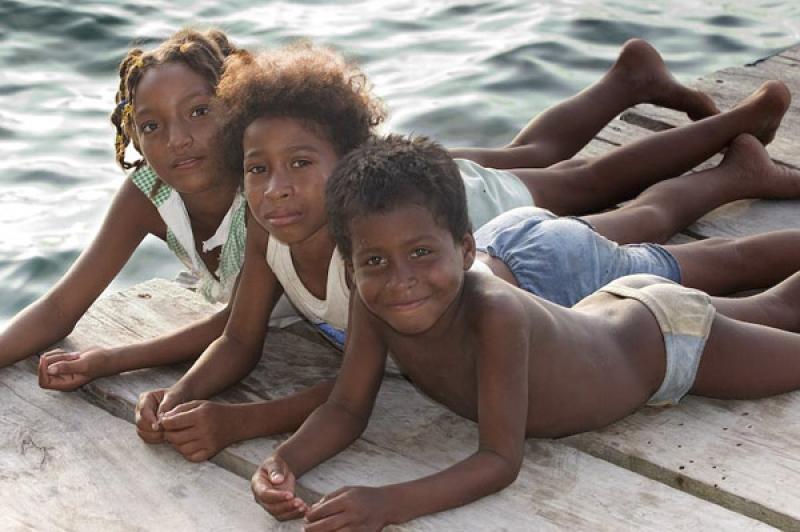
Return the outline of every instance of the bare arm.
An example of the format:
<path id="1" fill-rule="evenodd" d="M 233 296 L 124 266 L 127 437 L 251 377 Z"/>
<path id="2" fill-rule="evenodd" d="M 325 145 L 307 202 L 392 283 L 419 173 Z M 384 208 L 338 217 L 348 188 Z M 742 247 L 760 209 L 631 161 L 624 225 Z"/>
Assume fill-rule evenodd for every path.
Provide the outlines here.
<path id="1" fill-rule="evenodd" d="M 351 297 L 350 319 L 343 363 L 332 392 L 326 403 L 316 409 L 296 433 L 276 450 L 273 456 L 267 458 L 253 477 L 252 487 L 257 500 L 277 519 L 289 519 L 299 516 L 305 508 L 304 503 L 294 496 L 294 478 L 298 476 L 344 449 L 361 434 L 366 427 L 382 378 L 385 364 L 386 350 L 375 331 L 370 325 L 366 310 L 355 292 Z"/>
<path id="2" fill-rule="evenodd" d="M 355 292 L 351 297 L 349 328 L 342 367 L 327 402 L 314 411 L 296 433 L 275 451 L 288 464 L 295 475 L 299 476 L 344 449 L 361 434 L 366 427 L 382 380 L 386 358 L 386 349 L 377 332 L 371 324 L 372 318 Z"/>
<path id="3" fill-rule="evenodd" d="M 232 442 L 294 430 L 302 424 L 311 412 L 326 400 L 332 387 L 332 382 L 325 381 L 294 394 L 273 400 L 233 405 L 201 400 L 221 391 L 240 380 L 253 369 L 261 357 L 270 314 L 282 292 L 282 288 L 265 260 L 268 234 L 250 219 L 244 266 L 231 307 L 231 313 L 223 334 L 211 344 L 186 374 L 168 390 L 154 390 L 141 395 L 136 410 L 137 432 L 148 443 L 158 443 L 166 440 L 191 461 L 207 460 Z"/>
<path id="4" fill-rule="evenodd" d="M 401 523 L 420 516 L 460 506 L 502 489 L 515 480 L 521 466 L 527 416 L 528 393 L 528 374 L 527 359 L 528 349 L 527 324 L 521 309 L 514 301 L 492 302 L 481 312 L 482 316 L 478 329 L 479 353 L 477 362 L 478 386 L 479 449 L 464 460 L 438 473 L 413 481 L 377 488 L 346 488 L 328 495 L 305 515 L 312 526 L 306 527 L 309 531 L 332 530 L 339 526 L 362 527 L 366 530 L 379 529 L 388 524 Z"/>
<path id="5" fill-rule="evenodd" d="M 250 372 L 261 358 L 263 344 L 267 331 L 269 317 L 282 292 L 282 288 L 274 274 L 266 263 L 265 256 L 268 234 L 256 223 L 249 219 L 244 263 L 237 288 L 232 301 L 230 315 L 222 335 L 211 343 L 190 369 L 171 389 L 178 392 L 183 400 L 208 398 L 240 380 Z"/>
<path id="6" fill-rule="evenodd" d="M 126 180 L 115 196 L 98 234 L 88 248 L 82 253 L 63 278 L 46 294 L 16 316 L 0 336 L 0 367 L 6 366 L 43 350 L 65 337 L 71 332 L 79 319 L 119 272 L 146 234 L 158 232 L 161 221 L 155 208 L 130 180 Z"/>

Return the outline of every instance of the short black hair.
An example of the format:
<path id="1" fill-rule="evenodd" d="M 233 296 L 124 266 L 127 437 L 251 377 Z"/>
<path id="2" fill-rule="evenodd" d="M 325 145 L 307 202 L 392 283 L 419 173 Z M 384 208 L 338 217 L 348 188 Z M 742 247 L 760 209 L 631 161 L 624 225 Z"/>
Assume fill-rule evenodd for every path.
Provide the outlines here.
<path id="1" fill-rule="evenodd" d="M 455 241 L 461 240 L 464 234 L 471 231 L 467 208 L 465 188 L 458 168 L 450 155 L 441 145 L 424 137 L 405 137 L 398 135 L 389 135 L 385 137 L 373 137 L 340 159 L 326 185 L 326 208 L 329 220 L 329 229 L 343 257 L 347 260 L 352 259 L 352 242 L 349 223 L 355 218 L 369 214 L 384 213 L 403 205 L 412 204 L 419 205 L 429 210 L 436 221 L 449 230 Z"/>

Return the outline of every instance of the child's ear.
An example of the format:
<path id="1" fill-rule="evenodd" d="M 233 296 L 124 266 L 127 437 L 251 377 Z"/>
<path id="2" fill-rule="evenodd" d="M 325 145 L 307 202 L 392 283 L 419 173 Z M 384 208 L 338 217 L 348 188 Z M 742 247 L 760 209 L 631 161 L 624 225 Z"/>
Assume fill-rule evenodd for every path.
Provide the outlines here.
<path id="1" fill-rule="evenodd" d="M 470 269 L 476 257 L 476 246 L 473 234 L 468 232 L 463 235 L 461 242 L 462 252 L 463 253 L 464 271 L 466 271 Z"/>

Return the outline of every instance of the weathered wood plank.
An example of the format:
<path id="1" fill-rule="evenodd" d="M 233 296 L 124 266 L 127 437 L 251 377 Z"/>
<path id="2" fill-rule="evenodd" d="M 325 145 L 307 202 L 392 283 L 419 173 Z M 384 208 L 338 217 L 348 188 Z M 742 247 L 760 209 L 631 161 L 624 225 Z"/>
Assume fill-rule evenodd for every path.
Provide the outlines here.
<path id="1" fill-rule="evenodd" d="M 210 463 L 195 465 L 184 461 L 168 449 L 148 446 L 136 438 L 132 426 L 87 403 L 74 394 L 60 394 L 39 389 L 34 376 L 15 365 L 0 371 L 0 530 L 79 530 L 84 531 L 145 530 L 281 530 L 252 502 L 247 481 Z"/>
<path id="2" fill-rule="evenodd" d="M 525 466 L 517 482 L 505 491 L 470 506 L 421 519 L 400 528 L 406 530 L 479 530 L 503 528 L 518 530 L 579 528 L 592 529 L 633 529 L 648 528 L 671 529 L 731 527 L 759 528 L 764 525 L 586 455 L 558 442 L 534 441 L 528 443 Z M 350 449 L 303 477 L 300 484 L 310 497 L 350 484 L 382 484 L 415 478 L 443 468 L 468 455 L 477 448 L 477 433 L 474 424 L 458 417 L 417 393 L 410 384 L 395 374 L 386 375 L 370 424 L 364 436 Z M 141 330 L 153 333 L 162 326 L 164 312 L 188 317 L 188 308 L 175 313 L 174 308 L 197 296 L 175 293 L 180 289 L 165 281 L 151 281 L 121 295 L 111 296 L 96 304 L 67 342 L 73 348 L 106 341 L 120 342 L 132 334 L 130 323 L 149 322 Z M 274 343 L 266 345 L 269 353 L 244 383 L 225 395 L 236 400 L 273 397 L 335 373 L 339 354 L 291 335 L 271 334 Z M 141 371 L 94 382 L 94 400 L 101 404 L 113 398 L 111 409 L 127 408 L 128 419 L 138 392 L 168 383 L 177 376 L 177 368 Z M 235 445 L 220 453 L 216 461 L 247 477 L 273 448 L 279 438 L 264 438 Z M 197 319 L 204 313 L 203 306 L 198 306 Z M 115 326 L 118 317 L 126 322 Z"/>
<path id="3" fill-rule="evenodd" d="M 800 438 L 800 392 L 758 401 L 719 401 L 687 396 L 678 407 L 664 409 L 646 408 L 603 430 L 571 437 L 567 441 L 578 448 L 609 461 L 717 503 L 785 530 L 800 530 L 800 455 L 797 451 L 797 443 Z"/>
<path id="4" fill-rule="evenodd" d="M 800 62 L 800 45 L 799 45 L 783 51 L 778 54 L 780 56 L 795 61 Z"/>

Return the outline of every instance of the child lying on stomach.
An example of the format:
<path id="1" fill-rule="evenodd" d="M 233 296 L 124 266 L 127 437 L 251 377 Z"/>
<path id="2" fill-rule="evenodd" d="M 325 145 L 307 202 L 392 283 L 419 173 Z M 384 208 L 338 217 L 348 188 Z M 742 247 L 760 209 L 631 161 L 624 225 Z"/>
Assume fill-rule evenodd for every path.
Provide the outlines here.
<path id="1" fill-rule="evenodd" d="M 798 312 L 787 303 L 799 300 L 800 274 L 796 274 L 764 295 L 738 299 L 715 298 L 656 276 L 643 274 L 619 278 L 569 309 L 539 298 L 512 285 L 525 283 L 511 269 L 511 284 L 492 275 L 483 261 L 499 260 L 478 255 L 468 219 L 463 185 L 456 167 L 444 149 L 426 139 L 391 136 L 371 141 L 344 158 L 327 182 L 326 198 L 331 230 L 355 284 L 342 369 L 330 397 L 255 473 L 252 484 L 256 499 L 278 520 L 305 516 L 310 531 L 346 529 L 372 530 L 471 502 L 511 484 L 519 473 L 526 437 L 558 437 L 603 427 L 647 404 L 676 404 L 687 392 L 717 398 L 756 398 L 800 388 L 800 341 Z M 418 388 L 458 414 L 478 422 L 480 446 L 473 455 L 443 471 L 417 480 L 376 488 L 357 487 L 338 490 L 310 508 L 294 494 L 295 478 L 349 446 L 366 428 L 389 351 L 400 368 Z M 747 321 L 765 321 L 764 314 L 772 316 L 770 325 L 791 328 L 795 333 Z"/>

